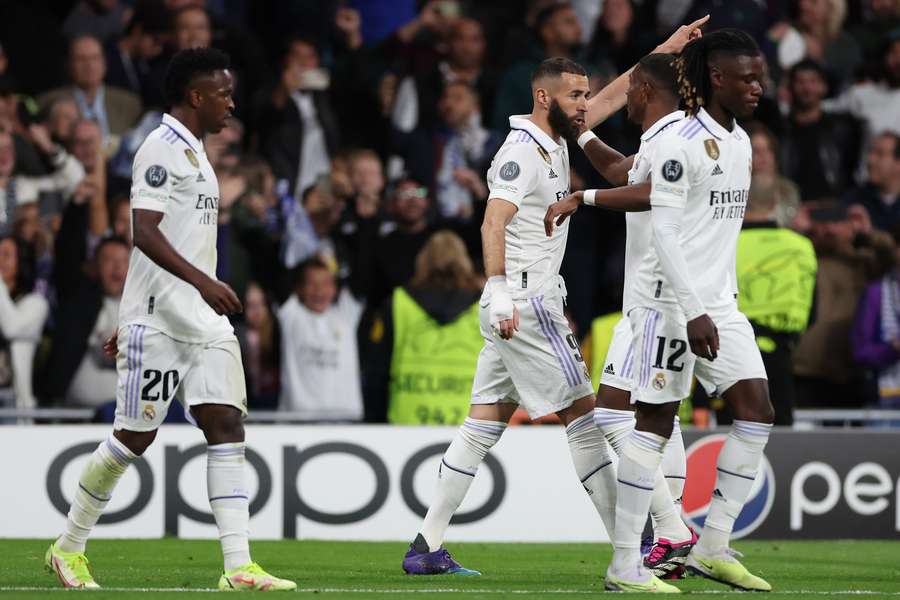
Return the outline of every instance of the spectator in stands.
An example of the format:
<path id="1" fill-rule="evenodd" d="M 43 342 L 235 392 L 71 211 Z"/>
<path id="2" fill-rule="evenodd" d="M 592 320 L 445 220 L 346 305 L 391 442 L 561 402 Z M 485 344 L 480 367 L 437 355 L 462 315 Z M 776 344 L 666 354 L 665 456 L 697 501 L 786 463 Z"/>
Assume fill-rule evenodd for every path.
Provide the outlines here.
<path id="1" fill-rule="evenodd" d="M 829 90 L 824 68 L 816 61 L 805 59 L 792 66 L 788 78 L 791 101 L 790 112 L 782 139 L 781 157 L 785 175 L 796 183 L 800 190 L 800 196 L 803 201 L 842 196 L 852 184 L 859 155 L 862 131 L 859 121 L 850 115 L 823 112 L 822 102 Z"/>
<path id="2" fill-rule="evenodd" d="M 801 337 L 794 353 L 794 368 L 798 406 L 809 407 L 858 405 L 864 383 L 858 370 L 853 367 L 851 340 L 851 331 L 858 301 L 872 271 L 875 251 L 887 234 L 872 228 L 865 209 L 858 205 L 848 207 L 839 201 L 820 202 L 802 205 L 798 215 L 808 215 L 810 223 L 809 233 L 817 254 L 818 263 L 813 314 L 808 329 Z"/>
<path id="3" fill-rule="evenodd" d="M 747 126 L 746 130 L 750 138 L 752 149 L 752 170 L 754 182 L 758 189 L 773 194 L 773 208 L 776 220 L 780 226 L 786 226 L 792 222 L 800 202 L 799 192 L 796 185 L 790 180 L 780 175 L 778 167 L 778 150 L 777 141 L 771 131 L 759 123 L 752 123 Z"/>
<path id="4" fill-rule="evenodd" d="M 613 65 L 617 73 L 622 73 L 629 69 L 655 47 L 655 32 L 641 28 L 635 13 L 635 8 L 631 0 L 605 0 L 592 38 L 585 52 L 592 64 L 607 62 Z"/>
<path id="5" fill-rule="evenodd" d="M 103 83 L 106 71 L 106 65 L 101 44 L 97 38 L 85 35 L 74 38 L 69 47 L 69 75 L 73 85 L 46 93 L 39 98 L 41 105 L 47 107 L 61 95 L 69 95 L 75 98 L 81 118 L 97 121 L 103 134 L 105 143 L 110 143 L 110 136 L 119 136 L 136 124 L 142 113 L 142 106 L 140 97 L 133 93 Z"/>
<path id="6" fill-rule="evenodd" d="M 107 237 L 100 242 L 87 271 L 76 261 L 65 255 L 70 248 L 59 246 L 56 252 L 56 268 L 73 271 L 56 280 L 66 282 L 65 287 L 58 287 L 59 308 L 57 313 L 50 354 L 46 366 L 46 375 L 40 379 L 44 384 L 40 395 L 47 401 L 63 401 L 68 406 L 97 408 L 115 399 L 117 380 L 115 358 L 106 356 L 103 351 L 104 342 L 117 331 L 118 323 L 118 310 L 128 267 L 130 248 L 125 238 Z"/>
<path id="7" fill-rule="evenodd" d="M 817 262 L 814 248 L 808 239 L 777 222 L 779 195 L 773 188 L 773 180 L 758 176 L 754 170 L 749 199 L 736 253 L 736 271 L 739 294 L 738 306 L 752 324 L 768 375 L 770 395 L 775 411 L 775 425 L 792 425 L 795 397 L 793 367 L 793 352 L 800 335 L 805 331 L 809 320 L 816 280 Z"/>
<path id="8" fill-rule="evenodd" d="M 482 127 L 479 120 L 477 93 L 468 83 L 457 81 L 446 85 L 437 107 L 443 126 L 435 129 L 419 129 L 409 135 L 395 130 L 394 141 L 397 150 L 403 154 L 407 171 L 412 177 L 425 183 L 433 189 L 439 215 L 443 218 L 467 221 L 473 217 L 478 204 L 487 200 L 487 189 L 483 178 L 496 150 L 502 141 L 498 135 Z"/>
<path id="9" fill-rule="evenodd" d="M 900 3 L 895 0 L 869 0 L 863 8 L 863 22 L 854 27 L 850 31 L 858 41 L 867 60 L 877 60 L 881 47 L 891 31 L 900 28 Z"/>
<path id="10" fill-rule="evenodd" d="M 33 291 L 35 284 L 35 258 L 33 249 L 27 244 L 16 238 L 7 235 L 0 238 L 0 404 L 23 409 L 33 408 L 35 403 L 32 391 L 32 369 L 34 356 L 49 310 L 48 303 L 43 296 Z"/>
<path id="11" fill-rule="evenodd" d="M 343 211 L 343 207 L 337 200 L 331 190 L 329 177 L 321 176 L 317 182 L 305 190 L 299 203 L 292 197 L 286 196 L 282 198 L 282 207 L 285 224 L 285 229 L 282 242 L 283 264 L 288 269 L 294 269 L 298 264 L 317 256 L 331 268 L 333 272 L 339 272 L 339 265 L 343 260 L 344 253 L 337 238 L 335 228 Z"/>
<path id="12" fill-rule="evenodd" d="M 415 258 L 434 231 L 430 223 L 431 198 L 426 187 L 411 179 L 404 179 L 396 184 L 390 198 L 387 210 L 391 221 L 384 222 L 378 230 L 368 233 L 375 239 L 367 239 L 361 246 L 364 252 L 360 259 L 359 276 L 363 282 L 360 288 L 366 291 L 367 306 L 371 308 L 380 307 L 396 287 L 406 284 L 414 273 Z"/>
<path id="13" fill-rule="evenodd" d="M 849 81 L 855 69 L 862 61 L 862 53 L 855 39 L 842 29 L 847 10 L 847 0 L 799 0 L 797 7 L 797 16 L 792 24 L 778 23 L 770 32 L 770 38 L 778 41 L 778 61 L 782 69 L 787 70 L 804 59 L 810 59 L 822 65 L 833 75 L 835 84 L 840 85 Z"/>
<path id="14" fill-rule="evenodd" d="M 280 333 L 277 320 L 273 315 L 266 292 L 256 282 L 250 282 L 244 296 L 244 322 L 237 325 L 234 330 L 241 346 L 241 354 L 244 365 L 248 403 L 251 409 L 274 410 L 278 405 L 280 390 Z"/>
<path id="15" fill-rule="evenodd" d="M 864 151 L 868 150 L 868 145 L 875 136 L 885 131 L 898 132 L 900 120 L 900 30 L 895 30 L 888 38 L 881 57 L 878 78 L 874 81 L 863 81 L 852 86 L 838 98 L 822 103 L 828 112 L 847 112 L 864 122 Z M 862 164 L 865 155 L 859 157 Z"/>
<path id="16" fill-rule="evenodd" d="M 382 163 L 379 157 L 374 151 L 367 149 L 360 149 L 350 153 L 348 157 L 349 176 L 353 191 L 353 206 L 356 216 L 363 219 L 368 219 L 374 217 L 382 206 L 382 198 L 385 186 L 385 181 Z"/>
<path id="17" fill-rule="evenodd" d="M 338 127 L 328 99 L 329 73 L 321 67 L 318 50 L 311 42 L 300 39 L 292 39 L 282 60 L 282 69 L 278 83 L 256 99 L 254 121 L 258 129 L 259 147 L 263 155 L 271 162 L 276 178 L 288 180 L 290 192 L 298 197 L 321 176 L 330 173 L 330 158 L 338 148 Z"/>
<path id="18" fill-rule="evenodd" d="M 535 21 L 534 30 L 540 46 L 532 48 L 530 56 L 511 66 L 501 78 L 496 97 L 491 125 L 497 132 L 506 132 L 509 128 L 508 119 L 511 114 L 528 114 L 531 104 L 530 76 L 535 67 L 545 58 L 558 56 L 575 59 L 581 43 L 581 28 L 576 13 L 569 2 L 552 2 L 539 11 Z"/>
<path id="19" fill-rule="evenodd" d="M 123 35 L 115 43 L 107 45 L 106 56 L 107 71 L 105 78 L 106 83 L 131 92 L 141 97 L 145 107 L 163 108 L 164 102 L 162 95 L 163 79 L 163 68 L 153 68 L 152 63 L 163 51 L 166 36 L 170 29 L 171 16 L 159 0 L 142 0 L 137 3 Z"/>
<path id="20" fill-rule="evenodd" d="M 447 84 L 459 82 L 467 84 L 477 90 L 479 102 L 476 106 L 480 125 L 482 115 L 490 117 L 497 82 L 495 73 L 484 65 L 486 43 L 481 25 L 478 21 L 468 18 L 458 18 L 450 26 L 447 57 L 423 74 L 415 74 L 400 81 L 393 109 L 392 120 L 395 127 L 405 133 L 417 128 L 434 129 L 440 125 L 439 104 Z"/>
<path id="21" fill-rule="evenodd" d="M 177 50 L 209 47 L 212 40 L 212 33 L 210 17 L 202 6 L 187 6 L 178 10 L 173 17 L 175 45 Z"/>
<path id="22" fill-rule="evenodd" d="M 113 236 L 124 238 L 131 245 L 131 213 L 130 200 L 127 194 L 114 197 L 111 202 L 110 215 L 110 222 L 111 232 Z"/>
<path id="23" fill-rule="evenodd" d="M 376 358 L 383 366 L 379 378 L 387 394 L 387 421 L 396 424 L 461 424 L 468 412 L 476 359 L 483 345 L 478 318 L 478 300 L 483 284 L 482 278 L 477 275 L 462 240 L 453 232 L 442 230 L 432 235 L 415 259 L 415 273 L 408 284 L 394 289 L 383 310 L 383 335 L 378 344 L 381 349 Z M 367 404 L 367 419 L 380 422 L 385 420 L 385 405 L 372 399 Z"/>
<path id="24" fill-rule="evenodd" d="M 32 124 L 29 130 L 30 137 L 35 146 L 43 153 L 53 166 L 54 170 L 50 175 L 38 177 L 14 175 L 13 170 L 16 163 L 16 154 L 12 136 L 5 132 L 0 132 L 0 234 L 8 232 L 20 208 L 37 202 L 41 194 L 57 192 L 67 199 L 71 197 L 84 177 L 84 168 L 75 158 L 53 143 L 46 128 L 40 125 Z"/>
<path id="25" fill-rule="evenodd" d="M 63 147 L 69 147 L 72 141 L 72 137 L 75 125 L 79 118 L 78 106 L 73 97 L 61 96 L 52 102 L 46 110 L 47 117 L 45 123 L 53 141 Z"/>
<path id="26" fill-rule="evenodd" d="M 281 409 L 297 413 L 303 420 L 320 421 L 360 421 L 363 416 L 363 410 L 356 331 L 362 311 L 362 306 L 345 287 L 338 296 L 336 276 L 323 261 L 312 259 L 301 266 L 294 294 L 279 308 L 278 317 L 281 329 Z"/>
<path id="27" fill-rule="evenodd" d="M 125 4 L 116 0 L 80 0 L 74 6 L 63 24 L 63 32 L 71 39 L 81 35 L 90 35 L 104 42 L 117 38 L 122 32 L 125 26 L 128 14 L 128 9 Z"/>
<path id="28" fill-rule="evenodd" d="M 894 231 L 900 223 L 900 135 L 893 132 L 884 132 L 874 138 L 870 147 L 867 163 L 867 180 L 863 186 L 849 193 L 845 199 L 850 203 L 858 203 L 863 205 L 869 212 L 873 226 L 885 231 Z"/>

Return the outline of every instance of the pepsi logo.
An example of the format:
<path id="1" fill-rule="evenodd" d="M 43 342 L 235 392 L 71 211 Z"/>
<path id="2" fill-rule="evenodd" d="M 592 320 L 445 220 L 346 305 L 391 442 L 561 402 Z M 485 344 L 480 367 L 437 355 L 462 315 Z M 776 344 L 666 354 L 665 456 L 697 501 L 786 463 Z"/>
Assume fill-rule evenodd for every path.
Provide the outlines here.
<path id="1" fill-rule="evenodd" d="M 687 472 L 682 504 L 684 516 L 690 526 L 698 530 L 703 527 L 708 513 L 717 475 L 716 463 L 727 436 L 722 434 L 704 436 L 686 449 Z M 775 498 L 775 479 L 774 472 L 767 458 L 763 456 L 757 475 L 743 509 L 735 522 L 732 534 L 732 539 L 742 538 L 750 534 L 762 524 L 770 513 Z"/>

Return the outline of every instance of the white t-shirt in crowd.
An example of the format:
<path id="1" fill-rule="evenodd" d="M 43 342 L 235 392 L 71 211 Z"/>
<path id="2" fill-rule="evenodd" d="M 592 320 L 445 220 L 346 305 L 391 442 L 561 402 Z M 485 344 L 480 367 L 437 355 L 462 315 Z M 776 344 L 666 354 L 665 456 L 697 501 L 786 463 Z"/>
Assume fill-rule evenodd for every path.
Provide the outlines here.
<path id="1" fill-rule="evenodd" d="M 294 294 L 279 308 L 278 315 L 281 331 L 281 409 L 299 413 L 302 419 L 354 421 L 363 419 L 363 410 L 357 340 L 357 328 L 363 307 L 346 288 L 341 294 L 337 303 L 322 313 L 310 312 Z"/>
<path id="2" fill-rule="evenodd" d="M 176 251 L 189 262 L 212 278 L 216 276 L 217 252 L 216 244 L 219 190 L 216 176 L 201 142 L 182 124 L 169 114 L 165 114 L 159 127 L 150 134 L 140 147 L 134 159 L 131 198 L 131 209 L 145 209 L 164 213 L 159 229 Z M 173 339 L 194 343 L 204 343 L 232 335 L 234 330 L 226 316 L 217 314 L 204 300 L 197 289 L 159 266 L 136 247 L 132 251 L 119 313 L 119 325 L 139 324 L 161 331 Z"/>

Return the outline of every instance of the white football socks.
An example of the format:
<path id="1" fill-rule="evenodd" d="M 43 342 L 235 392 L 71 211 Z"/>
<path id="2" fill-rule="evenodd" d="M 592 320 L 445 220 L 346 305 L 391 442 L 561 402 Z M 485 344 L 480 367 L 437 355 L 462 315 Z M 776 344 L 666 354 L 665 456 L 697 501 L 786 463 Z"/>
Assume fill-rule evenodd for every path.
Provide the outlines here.
<path id="1" fill-rule="evenodd" d="M 740 513 L 753 485 L 761 458 L 771 430 L 772 424 L 735 420 L 718 457 L 717 466 L 717 478 L 708 514 L 697 547 L 697 552 L 704 556 L 711 556 L 720 554 L 727 548 L 730 535 L 736 519 Z"/>
<path id="2" fill-rule="evenodd" d="M 667 485 L 668 480 L 664 478 L 664 472 L 660 469 L 654 476 L 653 493 L 649 510 L 653 521 L 654 533 L 657 538 L 663 537 L 673 541 L 682 541 L 690 538 L 690 532 L 680 516 L 680 505 L 674 500 Z M 621 456 L 623 447 L 635 426 L 635 413 L 631 411 L 594 407 L 594 423 L 602 432 L 617 455 Z M 670 447 L 675 443 L 681 446 L 681 455 L 683 460 L 684 452 L 677 416 L 674 429 L 678 431 L 677 440 L 674 434 L 666 446 L 663 459 L 663 466 L 665 466 L 665 457 L 670 454 Z M 682 462 L 682 473 L 684 470 L 684 462 Z M 683 488 L 684 479 L 681 483 Z"/>
<path id="3" fill-rule="evenodd" d="M 685 450 L 680 428 L 679 419 L 676 415 L 672 433 L 663 451 L 663 456 L 654 489 L 654 496 L 651 502 L 651 513 L 654 524 L 654 532 L 656 539 L 665 538 L 674 542 L 686 541 L 691 538 L 691 533 L 681 517 L 681 500 L 685 483 L 686 463 Z"/>
<path id="4" fill-rule="evenodd" d="M 680 506 L 686 479 L 686 454 L 680 424 L 680 418 L 675 416 L 673 430 L 664 450 L 661 468 L 670 492 L 671 497 L 676 505 Z"/>
<path id="5" fill-rule="evenodd" d="M 57 548 L 65 552 L 84 552 L 89 535 L 110 500 L 113 490 L 131 462 L 137 457 L 123 444 L 111 434 L 92 454 L 81 475 L 67 518 L 65 531 L 57 542 Z"/>
<path id="6" fill-rule="evenodd" d="M 207 488 L 210 505 L 218 528 L 220 541 L 223 553 L 225 570 L 230 570 L 250 562 L 249 542 L 249 492 L 246 484 L 245 467 L 245 443 L 239 442 L 209 445 L 207 449 Z"/>
<path id="7" fill-rule="evenodd" d="M 610 538 L 615 530 L 616 484 L 616 473 L 607 449 L 607 445 L 601 432 L 594 426 L 592 413 L 588 413 L 572 421 L 566 428 L 566 433 L 570 452 L 576 473 L 600 516 Z"/>
<path id="8" fill-rule="evenodd" d="M 634 430 L 623 447 L 618 467 L 618 475 L 615 536 L 613 536 L 614 552 L 610 570 L 617 574 L 632 578 L 636 568 L 640 572 L 641 557 L 640 552 L 641 539 L 656 481 L 656 476 L 662 457 L 662 450 L 667 440 L 663 437 L 649 432 Z"/>
<path id="9" fill-rule="evenodd" d="M 490 449 L 500 438 L 507 427 L 505 423 L 470 418 L 466 418 L 444 455 L 439 469 L 437 491 L 424 519 L 420 532 L 427 543 L 430 552 L 438 550 L 443 542 L 444 535 L 452 517 L 465 497 L 479 466 Z"/>

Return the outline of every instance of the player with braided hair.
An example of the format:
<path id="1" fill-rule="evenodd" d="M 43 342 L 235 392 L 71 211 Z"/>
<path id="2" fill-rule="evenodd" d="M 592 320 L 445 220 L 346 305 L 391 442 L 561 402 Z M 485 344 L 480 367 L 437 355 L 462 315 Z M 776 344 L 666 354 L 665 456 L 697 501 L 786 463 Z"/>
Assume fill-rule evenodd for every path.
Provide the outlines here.
<path id="1" fill-rule="evenodd" d="M 735 252 L 750 186 L 752 153 L 748 135 L 735 120 L 751 116 L 762 94 L 763 60 L 755 41 L 743 31 L 725 28 L 689 42 L 676 61 L 677 86 L 688 117 L 660 132 L 648 160 L 651 167 L 651 242 L 637 269 L 631 289 L 632 301 L 628 316 L 633 334 L 632 399 L 635 404 L 636 425 L 622 445 L 619 461 L 613 559 L 606 573 L 606 589 L 637 592 L 678 592 L 677 588 L 659 581 L 641 564 L 640 543 L 657 471 L 673 427 L 679 401 L 688 396 L 694 375 L 711 395 L 721 395 L 731 407 L 735 421 L 718 458 L 716 482 L 704 528 L 686 560 L 688 570 L 743 590 L 770 591 L 772 586 L 739 563 L 729 545 L 731 531 L 753 486 L 773 420 L 765 369 L 749 322 L 736 305 Z"/>

